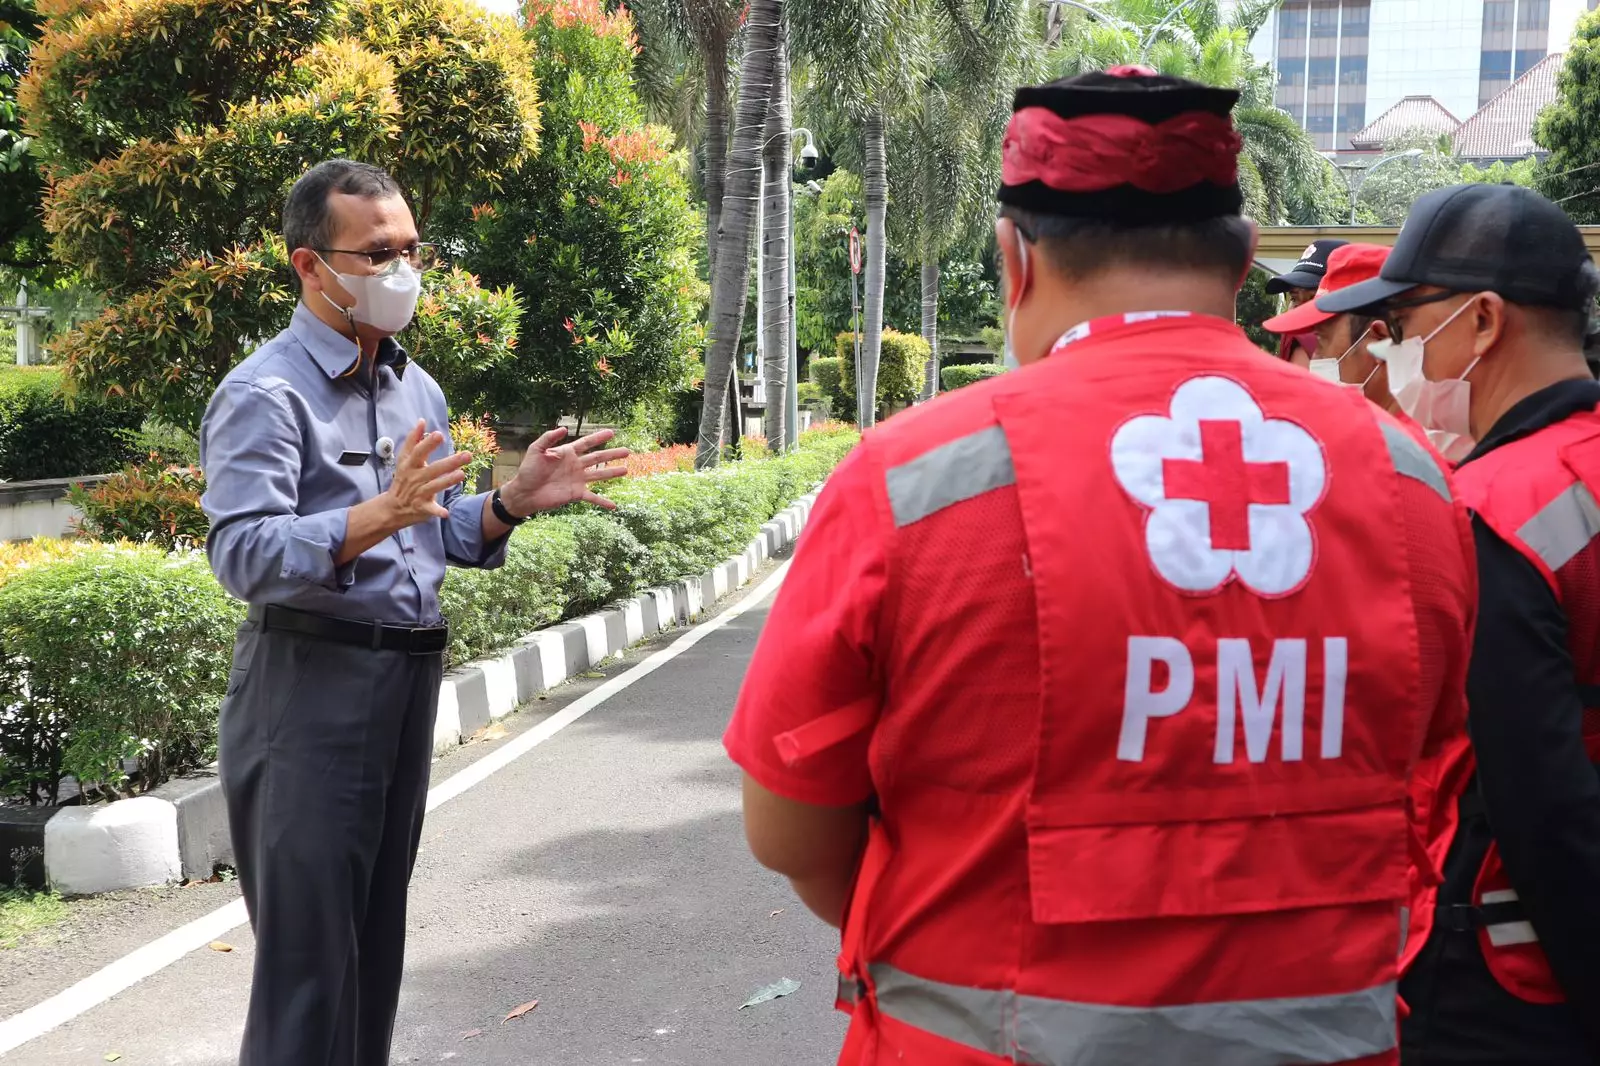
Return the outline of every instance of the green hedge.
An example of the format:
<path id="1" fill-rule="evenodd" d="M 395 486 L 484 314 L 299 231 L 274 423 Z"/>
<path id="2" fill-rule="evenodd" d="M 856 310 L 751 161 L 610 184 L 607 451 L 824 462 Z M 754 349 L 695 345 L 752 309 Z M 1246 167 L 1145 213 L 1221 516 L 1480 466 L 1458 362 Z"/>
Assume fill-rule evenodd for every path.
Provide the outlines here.
<path id="1" fill-rule="evenodd" d="M 943 390 L 950 391 L 978 381 L 997 376 L 1005 372 L 1004 367 L 994 364 L 970 364 L 947 366 L 941 369 L 940 378 Z"/>
<path id="2" fill-rule="evenodd" d="M 67 560 L 20 570 L 0 588 L 0 794 L 50 802 L 63 775 L 76 776 L 89 795 L 121 795 L 128 783 L 124 761 L 136 760 L 141 782 L 157 782 L 214 758 L 218 709 L 225 689 L 234 630 L 244 611 L 213 579 L 202 554 L 169 555 L 151 546 L 105 546 Z"/>
<path id="3" fill-rule="evenodd" d="M 512 536 L 506 566 L 498 571 L 451 570 L 440 597 L 452 626 L 450 659 L 460 662 L 488 655 L 534 629 L 589 610 L 643 588 L 699 573 L 741 551 L 774 514 L 819 483 L 855 444 L 854 432 L 803 433 L 798 451 L 772 458 L 763 453 L 701 473 L 672 473 L 612 483 L 604 491 L 620 505 L 614 514 L 574 509 L 533 519 Z"/>
<path id="4" fill-rule="evenodd" d="M 94 794 L 112 796 L 148 788 L 214 757 L 218 709 L 226 687 L 234 630 L 244 610 L 217 585 L 200 553 L 167 554 L 152 544 L 100 546 L 57 558 L 41 552 L 33 562 L 0 574 L 0 795 L 51 803 L 63 775 L 77 776 Z M 856 442 L 853 431 L 803 433 L 799 450 L 776 458 L 764 454 L 703 473 L 674 473 L 615 483 L 607 489 L 620 506 L 614 514 L 579 508 L 534 518 L 512 534 L 505 566 L 497 571 L 451 570 L 442 588 L 442 605 L 451 625 L 450 659 L 458 663 L 499 651 L 532 630 L 594 609 L 644 587 L 699 573 L 741 551 L 774 514 L 821 482 Z M 138 762 L 136 782 L 122 770 L 126 759 Z"/>
<path id="5" fill-rule="evenodd" d="M 917 399 L 923 387 L 927 361 L 931 356 L 931 347 L 920 335 L 904 333 L 885 328 L 882 335 L 877 383 L 877 411 L 880 418 L 892 407 L 907 406 Z M 843 391 L 853 397 L 856 389 L 854 361 L 854 333 L 840 332 L 836 338 L 836 351 L 841 363 Z"/>
<path id="6" fill-rule="evenodd" d="M 114 472 L 133 458 L 144 414 L 132 402 L 97 399 L 85 396 L 66 397 L 57 367 L 11 367 L 0 368 L 0 479 L 11 481 L 82 476 Z"/>
<path id="7" fill-rule="evenodd" d="M 847 358 L 837 357 L 812 356 L 809 365 L 810 379 L 829 402 L 832 416 L 847 421 L 854 421 L 856 413 L 856 405 L 853 391 L 846 390 L 844 386 L 843 368 Z M 847 360 L 853 362 L 853 352 Z"/>

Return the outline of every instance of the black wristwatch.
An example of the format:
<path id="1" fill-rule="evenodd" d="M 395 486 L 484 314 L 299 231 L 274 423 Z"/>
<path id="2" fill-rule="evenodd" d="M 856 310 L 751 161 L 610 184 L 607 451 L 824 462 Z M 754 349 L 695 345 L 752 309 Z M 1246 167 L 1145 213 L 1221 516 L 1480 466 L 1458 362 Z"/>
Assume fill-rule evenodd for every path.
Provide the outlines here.
<path id="1" fill-rule="evenodd" d="M 519 517 L 512 515 L 503 503 L 501 490 L 497 487 L 492 493 L 490 503 L 492 512 L 499 521 L 508 526 L 513 527 L 518 526 L 527 520 L 527 516 Z"/>

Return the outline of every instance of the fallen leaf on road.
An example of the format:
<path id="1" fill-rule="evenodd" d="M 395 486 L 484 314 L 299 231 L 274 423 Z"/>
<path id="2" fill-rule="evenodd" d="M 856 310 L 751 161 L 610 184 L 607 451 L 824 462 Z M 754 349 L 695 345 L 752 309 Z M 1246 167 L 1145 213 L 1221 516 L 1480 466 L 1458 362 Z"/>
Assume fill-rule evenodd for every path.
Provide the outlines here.
<path id="1" fill-rule="evenodd" d="M 110 1052 L 104 1056 L 104 1061 L 110 1062 L 114 1062 L 121 1059 L 121 1054 L 116 1052 Z"/>
<path id="2" fill-rule="evenodd" d="M 785 909 L 779 909 L 771 912 L 768 918 L 775 918 L 785 913 Z"/>
<path id="3" fill-rule="evenodd" d="M 505 726 L 497 723 L 479 730 L 472 739 L 480 741 L 491 741 L 505 738 L 509 735 Z"/>
<path id="4" fill-rule="evenodd" d="M 463 1041 L 472 1039 L 483 1035 L 483 1029 L 475 1029 L 464 1032 L 462 1036 Z"/>
<path id="5" fill-rule="evenodd" d="M 740 1006 L 740 1010 L 765 1003 L 792 994 L 801 987 L 800 981 L 784 978 L 763 988 L 757 992 Z"/>
<path id="6" fill-rule="evenodd" d="M 536 999 L 527 1002 L 515 1008 L 503 1019 L 502 1024 L 514 1020 L 521 1018 L 536 1008 L 540 1002 Z"/>
<path id="7" fill-rule="evenodd" d="M 231 945 L 220 941 L 213 941 L 208 945 L 211 950 L 221 953 L 231 953 L 234 949 Z"/>
<path id="8" fill-rule="evenodd" d="M 591 671 L 589 672 L 585 672 L 580 675 L 581 677 L 589 679 L 598 679 L 606 677 L 604 673 Z"/>

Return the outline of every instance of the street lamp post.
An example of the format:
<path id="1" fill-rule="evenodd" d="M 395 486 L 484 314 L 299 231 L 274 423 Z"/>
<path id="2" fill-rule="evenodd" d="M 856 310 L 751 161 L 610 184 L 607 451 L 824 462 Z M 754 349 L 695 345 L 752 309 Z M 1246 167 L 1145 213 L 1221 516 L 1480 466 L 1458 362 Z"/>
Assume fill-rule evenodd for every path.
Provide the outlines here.
<path id="1" fill-rule="evenodd" d="M 1357 207 L 1360 190 L 1364 187 L 1366 179 L 1375 171 L 1388 163 L 1402 159 L 1415 159 L 1424 154 L 1422 148 L 1412 148 L 1382 158 L 1369 167 L 1351 167 L 1341 166 L 1329 159 L 1329 163 L 1344 180 L 1347 187 L 1347 196 L 1350 204 L 1349 223 L 1353 227 L 1357 220 Z M 1355 180 L 1357 174 L 1362 175 L 1360 183 Z"/>
<path id="2" fill-rule="evenodd" d="M 798 439 L 798 357 L 796 312 L 797 306 L 795 240 L 794 229 L 795 199 L 792 194 L 789 199 L 788 222 L 788 346 L 787 379 L 785 391 L 786 403 L 783 446 L 786 451 L 796 448 Z M 790 131 L 791 140 L 796 137 L 804 137 L 804 143 L 799 156 L 802 169 L 809 171 L 816 166 L 818 154 L 811 131 L 806 128 L 795 128 Z M 816 184 L 808 182 L 808 188 Z"/>

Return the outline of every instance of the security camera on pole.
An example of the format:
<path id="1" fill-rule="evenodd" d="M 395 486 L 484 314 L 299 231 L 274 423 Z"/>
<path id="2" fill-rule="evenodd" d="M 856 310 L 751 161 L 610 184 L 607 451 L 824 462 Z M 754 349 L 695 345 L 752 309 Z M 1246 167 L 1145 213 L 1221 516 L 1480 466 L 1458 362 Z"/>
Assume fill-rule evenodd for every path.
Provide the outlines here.
<path id="1" fill-rule="evenodd" d="M 786 415 L 784 425 L 784 449 L 791 450 L 797 445 L 799 425 L 798 408 L 798 359 L 796 306 L 797 302 L 794 225 L 794 199 L 791 195 L 789 212 L 788 271 L 788 371 L 786 395 Z M 819 155 L 811 131 L 805 127 L 790 130 L 790 138 L 803 137 L 804 143 L 799 153 L 800 168 L 807 173 L 814 171 L 818 163 Z M 807 187 L 817 192 L 816 183 L 807 181 Z"/>

